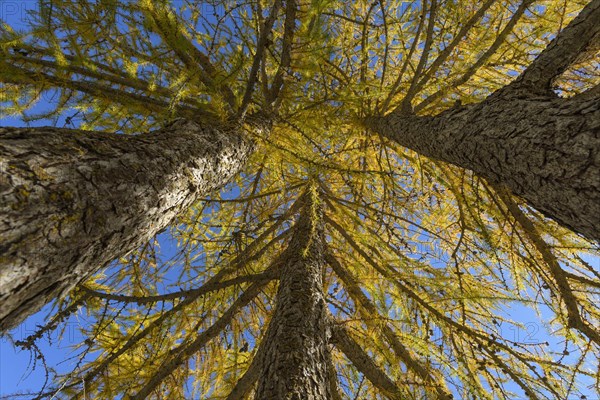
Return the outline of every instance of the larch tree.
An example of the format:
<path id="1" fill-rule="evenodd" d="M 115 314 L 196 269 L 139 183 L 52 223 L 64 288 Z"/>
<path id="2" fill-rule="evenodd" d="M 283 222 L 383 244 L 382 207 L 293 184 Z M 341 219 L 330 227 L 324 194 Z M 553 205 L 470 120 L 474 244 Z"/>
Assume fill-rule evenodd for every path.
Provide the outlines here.
<path id="1" fill-rule="evenodd" d="M 426 94 L 413 108 L 413 103 L 430 79 L 434 78 L 462 37 L 468 34 L 468 29 L 461 29 L 449 44 L 431 60 L 429 52 L 424 50 L 418 67 L 427 65 L 422 74 L 415 74 L 406 91 L 400 86 L 389 94 L 403 97 L 394 111 L 382 117 L 369 116 L 365 120 L 366 125 L 387 137 L 426 156 L 442 160 L 472 170 L 480 176 L 507 187 L 513 193 L 521 196 L 540 211 L 562 224 L 594 241 L 600 241 L 600 97 L 600 86 L 579 88 L 581 92 L 564 98 L 553 91 L 557 80 L 570 67 L 581 68 L 584 63 L 597 70 L 599 65 L 598 54 L 600 50 L 600 0 L 593 0 L 581 12 L 513 82 L 499 89 L 482 101 L 464 105 L 459 104 L 436 115 L 416 116 L 415 109 L 426 109 L 435 97 L 444 95 L 440 92 Z M 434 33 L 438 2 L 432 0 L 428 14 L 426 44 Z M 484 13 L 479 12 L 466 22 L 464 28 L 477 23 Z M 535 3 L 524 1 L 516 14 L 524 12 L 527 4 Z M 488 1 L 480 8 L 481 12 L 494 1 Z M 462 76 L 457 79 L 457 85 L 466 79 Z"/>
<path id="2" fill-rule="evenodd" d="M 0 332 L 12 327 L 50 301 L 68 292 L 75 285 L 112 261 L 145 243 L 198 198 L 223 185 L 238 172 L 253 149 L 252 136 L 269 131 L 271 123 L 265 115 L 241 118 L 247 111 L 253 84 L 246 85 L 247 100 L 238 105 L 231 88 L 208 57 L 188 40 L 170 9 L 147 2 L 117 10 L 118 2 L 97 4 L 94 17 L 106 19 L 92 30 L 86 18 L 74 21 L 75 14 L 90 12 L 93 5 L 82 6 L 81 10 L 64 10 L 66 20 L 53 20 L 51 2 L 40 16 L 40 26 L 28 41 L 5 26 L 2 63 L 4 87 L 15 101 L 14 108 L 25 97 L 31 101 L 50 88 L 60 88 L 61 95 L 56 112 L 71 106 L 88 117 L 82 128 L 101 127 L 139 135 L 131 135 L 50 127 L 36 128 L 1 128 L 2 141 L 0 151 L 5 177 L 0 188 L 2 246 L 0 264 Z M 140 120 L 127 127 L 106 123 L 118 114 Z M 71 35 L 72 22 L 82 30 L 82 38 Z M 150 34 L 158 34 L 167 50 L 151 40 Z M 201 86 L 205 97 L 190 99 L 190 93 L 197 93 Z M 111 51 L 110 59 L 103 59 L 92 54 Z M 179 65 L 165 56 L 165 51 L 179 57 Z M 162 126 L 145 135 L 138 134 L 158 124 Z M 148 30 L 136 32 L 141 19 Z M 274 21 L 267 21 L 263 28 L 266 33 Z M 131 35 L 128 42 L 120 43 L 122 35 Z M 211 108 L 222 108 L 221 112 L 209 112 Z"/>
<path id="3" fill-rule="evenodd" d="M 600 270 L 589 262 L 600 249 L 567 227 L 593 239 L 595 234 L 553 214 L 502 176 L 446 156 L 450 154 L 490 155 L 483 142 L 457 144 L 452 133 L 493 135 L 512 134 L 496 127 L 525 112 L 518 101 L 559 104 L 545 91 L 532 100 L 527 75 L 561 43 L 561 35 L 593 20 L 599 2 L 503 1 L 344 2 L 340 1 L 152 2 L 145 0 L 127 3 L 106 0 L 95 2 L 43 2 L 28 32 L 15 32 L 4 24 L 1 37 L 4 110 L 20 115 L 46 90 L 60 95 L 54 109 L 32 118 L 57 118 L 78 128 L 1 128 L 2 208 L 2 309 L 5 329 L 57 295 L 56 308 L 44 326 L 14 343 L 46 363 L 39 343 L 46 334 L 66 328 L 76 316 L 83 340 L 76 346 L 75 365 L 67 374 L 48 371 L 48 383 L 33 396 L 51 398 L 333 399 L 352 398 L 429 399 L 589 398 L 600 393 L 600 378 L 594 365 L 600 353 Z M 549 77 L 562 96 L 591 103 L 588 145 L 598 154 L 593 100 L 598 82 L 593 42 L 579 32 L 580 47 L 563 51 L 577 53 Z M 529 308 L 543 315 L 552 334 L 543 341 L 506 334 L 526 327 L 510 309 Z M 555 117 L 542 107 L 521 124 L 525 133 L 535 118 Z M 489 102 L 520 84 L 505 100 L 511 112 Z M 24 290 L 22 298 L 13 301 L 12 290 Z M 568 228 L 545 218 L 546 213 Z"/>

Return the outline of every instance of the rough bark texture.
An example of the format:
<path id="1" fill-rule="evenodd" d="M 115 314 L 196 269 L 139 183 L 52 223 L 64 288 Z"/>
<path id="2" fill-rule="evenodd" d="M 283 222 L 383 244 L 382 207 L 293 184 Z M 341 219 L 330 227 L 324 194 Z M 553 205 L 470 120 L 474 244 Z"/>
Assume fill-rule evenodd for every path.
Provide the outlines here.
<path id="1" fill-rule="evenodd" d="M 504 185 L 547 216 L 592 240 L 600 241 L 600 98 L 597 90 L 567 99 L 559 98 L 550 90 L 551 81 L 577 58 L 578 54 L 596 43 L 600 34 L 600 0 L 593 0 L 581 13 L 548 47 L 516 81 L 478 104 L 454 108 L 432 117 L 423 117 L 393 113 L 383 117 L 371 117 L 364 120 L 367 126 L 392 140 L 421 154 L 469 169 L 495 183 Z"/>
<path id="2" fill-rule="evenodd" d="M 310 199 L 298 221 L 295 232 L 286 254 L 288 258 L 282 269 L 275 310 L 264 340 L 265 350 L 255 398 L 262 400 L 278 399 L 283 400 L 305 400 L 332 399 L 330 369 L 331 355 L 328 345 L 329 329 L 323 292 L 322 273 L 324 265 L 324 234 L 319 209 Z"/>
<path id="3" fill-rule="evenodd" d="M 118 257 L 125 255 L 147 241 L 179 213 L 191 205 L 197 197 L 223 185 L 240 169 L 252 149 L 252 144 L 244 139 L 243 128 L 236 126 L 225 127 L 203 126 L 184 120 L 178 120 L 164 128 L 144 135 L 130 136 L 47 127 L 41 128 L 0 128 L 0 217 L 0 332 L 9 329 L 48 302 L 64 294 L 75 285 Z"/>
<path id="4" fill-rule="evenodd" d="M 491 181 L 508 187 L 513 193 L 521 196 L 537 209 L 563 225 L 593 240 L 600 240 L 600 112 L 600 100 L 595 98 L 585 100 L 538 97 L 534 98 L 515 98 L 506 93 L 500 93 L 479 104 L 449 110 L 434 117 L 403 116 L 395 114 L 380 118 L 370 118 L 367 122 L 373 130 L 421 154 L 469 169 Z"/>

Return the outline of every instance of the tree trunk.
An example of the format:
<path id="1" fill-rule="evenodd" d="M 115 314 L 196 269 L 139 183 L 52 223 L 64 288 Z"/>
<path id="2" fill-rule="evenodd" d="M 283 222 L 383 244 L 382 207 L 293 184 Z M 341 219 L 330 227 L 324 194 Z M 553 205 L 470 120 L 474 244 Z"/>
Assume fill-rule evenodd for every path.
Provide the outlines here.
<path id="1" fill-rule="evenodd" d="M 265 350 L 261 365 L 261 370 L 255 399 L 307 400 L 330 399 L 334 396 L 331 392 L 331 380 L 334 379 L 328 366 L 331 360 L 331 353 L 328 345 L 329 333 L 323 289 L 322 274 L 324 266 L 324 253 L 325 247 L 322 219 L 319 208 L 315 203 L 314 195 L 306 195 L 307 202 L 296 226 L 294 235 L 286 252 L 287 261 L 282 268 L 275 310 L 264 340 Z"/>
<path id="2" fill-rule="evenodd" d="M 600 102 L 598 98 L 515 98 L 506 93 L 500 92 L 481 103 L 449 110 L 434 117 L 405 116 L 394 114 L 379 118 L 368 118 L 367 123 L 370 128 L 388 138 L 425 156 L 451 163 L 471 170 L 492 182 L 505 185 L 515 194 L 522 196 L 534 207 L 563 225 L 593 240 L 600 240 L 600 119 Z"/>
<path id="3" fill-rule="evenodd" d="M 47 127 L 39 128 L 0 128 L 0 332 L 6 331 L 50 301 L 65 294 L 78 283 L 119 257 L 125 255 L 146 242 L 178 214 L 188 208 L 197 198 L 223 185 L 238 171 L 252 150 L 253 145 L 244 139 L 243 128 L 236 126 L 202 126 L 186 120 L 178 120 L 169 126 L 144 135 L 130 136 Z"/>
<path id="4" fill-rule="evenodd" d="M 388 138 L 423 155 L 473 170 L 477 174 L 495 183 L 504 185 L 547 216 L 592 240 L 600 241 L 600 91 L 597 87 L 573 98 L 559 98 L 551 91 L 552 81 L 582 54 L 600 39 L 600 0 L 594 0 L 569 24 L 520 76 L 516 81 L 495 93 L 479 104 L 453 108 L 433 117 L 409 115 L 395 112 L 383 117 L 370 117 L 364 120 L 368 127 Z"/>

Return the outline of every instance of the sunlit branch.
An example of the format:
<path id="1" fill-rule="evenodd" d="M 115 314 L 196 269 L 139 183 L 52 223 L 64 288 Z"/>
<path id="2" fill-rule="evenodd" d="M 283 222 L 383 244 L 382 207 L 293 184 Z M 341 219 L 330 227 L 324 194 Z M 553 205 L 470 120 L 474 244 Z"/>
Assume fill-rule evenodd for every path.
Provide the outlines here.
<path id="1" fill-rule="evenodd" d="M 199 50 L 181 31 L 173 11 L 164 7 L 152 5 L 152 2 L 147 2 L 148 8 L 143 10 L 152 19 L 161 37 L 188 69 L 204 83 L 209 88 L 217 88 L 222 94 L 230 109 L 229 111 L 233 113 L 236 108 L 236 103 L 235 96 L 230 87 L 222 83 L 217 82 L 219 73 L 216 68 L 210 61 L 209 57 Z M 202 68 L 202 72 L 198 68 L 198 64 Z"/>
<path id="2" fill-rule="evenodd" d="M 270 191 L 247 196 L 242 198 L 226 199 L 218 199 L 206 198 L 200 200 L 202 201 L 220 203 L 243 203 L 251 201 L 257 199 L 270 196 L 276 194 L 284 192 L 288 192 L 298 188 L 306 184 L 305 181 L 297 184 L 284 187 L 283 188 Z"/>
<path id="3" fill-rule="evenodd" d="M 267 102 L 269 106 L 274 106 L 274 111 L 276 111 L 277 107 L 275 103 L 283 89 L 284 83 L 284 74 L 287 74 L 292 60 L 292 50 L 294 42 L 294 35 L 296 28 L 295 23 L 296 17 L 296 13 L 298 5 L 295 0 L 286 0 L 286 9 L 284 25 L 284 31 L 281 55 L 279 65 L 271 86 L 271 90 L 267 94 Z"/>
<path id="4" fill-rule="evenodd" d="M 177 292 L 160 295 L 148 296 L 130 296 L 99 292 L 88 288 L 84 285 L 80 287 L 88 294 L 94 297 L 121 302 L 140 304 L 155 303 L 155 302 L 185 298 L 191 296 L 199 296 L 235 285 L 248 282 L 261 282 L 267 280 L 275 279 L 275 273 L 264 273 L 241 276 L 221 282 L 215 282 L 210 285 L 206 284 L 197 289 L 182 290 Z"/>
<path id="5" fill-rule="evenodd" d="M 268 43 L 270 33 L 277 18 L 278 12 L 281 6 L 282 0 L 275 0 L 269 15 L 261 28 L 256 46 L 254 57 L 245 91 L 243 97 L 241 105 L 238 111 L 238 116 L 243 119 L 247 111 L 254 89 L 258 76 L 259 68 L 263 59 L 263 55 Z"/>
<path id="6" fill-rule="evenodd" d="M 367 44 L 369 34 L 368 31 L 368 21 L 370 20 L 372 12 L 379 3 L 375 1 L 370 4 L 365 16 L 364 21 L 362 28 L 360 51 L 361 51 L 360 74 L 359 82 L 365 83 L 367 70 L 368 66 L 368 42 Z"/>
<path id="7" fill-rule="evenodd" d="M 512 16 L 507 24 L 498 35 L 492 44 L 462 76 L 454 81 L 449 85 L 445 85 L 439 90 L 428 96 L 413 108 L 416 114 L 417 113 L 444 95 L 450 90 L 459 86 L 467 82 L 499 48 L 503 43 L 504 45 L 506 39 L 525 12 L 528 6 L 532 4 L 535 0 L 523 0 Z"/>
<path id="8" fill-rule="evenodd" d="M 386 9 L 384 4 L 384 0 L 379 0 L 378 2 L 382 14 L 382 18 L 384 31 L 384 53 L 382 63 L 382 67 L 380 83 L 380 89 L 381 89 L 385 81 L 387 67 L 387 63 L 389 51 L 389 42 L 388 44 L 389 34 L 388 17 Z"/>
<path id="9" fill-rule="evenodd" d="M 289 234 L 290 230 L 288 230 L 273 239 L 257 252 L 254 252 L 256 248 L 264 239 L 270 235 L 283 223 L 285 215 L 291 214 L 297 210 L 301 202 L 296 201 L 288 210 L 284 216 L 268 228 L 256 239 L 252 242 L 232 261 L 230 265 L 221 269 L 216 275 L 209 279 L 204 286 L 209 286 L 218 284 L 225 276 L 233 271 L 242 270 L 244 265 L 249 262 L 259 259 L 276 242 Z M 187 297 L 181 302 L 170 310 L 161 314 L 156 320 L 152 321 L 148 327 L 135 336 L 131 337 L 125 345 L 105 359 L 98 367 L 86 374 L 84 381 L 89 382 L 109 366 L 111 362 L 131 348 L 153 330 L 159 326 L 172 315 L 197 300 L 202 295 L 197 293 Z M 277 259 L 264 273 L 271 274 L 281 265 Z M 257 287 L 261 288 L 266 284 L 266 280 L 261 282 L 253 284 L 250 288 Z M 237 301 L 241 301 L 239 297 Z"/>
<path id="10" fill-rule="evenodd" d="M 519 91 L 522 87 L 526 92 L 548 94 L 551 90 L 552 81 L 578 60 L 593 43 L 600 41 L 600 0 L 591 0 L 568 26 L 557 35 L 554 39 L 511 85 L 505 88 L 509 91 Z"/>
<path id="11" fill-rule="evenodd" d="M 475 340 L 479 345 L 502 371 L 510 377 L 524 392 L 530 399 L 540 399 L 527 384 L 522 380 L 520 376 L 515 373 L 512 368 L 508 365 L 497 355 L 495 351 L 489 349 L 489 346 L 485 346 L 479 339 L 475 338 Z M 556 394 L 555 390 L 551 388 L 549 389 Z"/>
<path id="12" fill-rule="evenodd" d="M 263 161 L 255 175 L 252 186 L 249 196 L 255 196 L 258 189 L 259 184 L 261 180 L 264 167 L 265 156 L 263 157 Z M 251 204 L 250 202 L 247 202 L 242 213 L 240 220 L 245 226 L 247 219 Z"/>
<path id="13" fill-rule="evenodd" d="M 366 21 L 357 20 L 344 15 L 331 12 L 325 12 L 322 14 L 329 16 L 333 18 L 338 18 L 351 23 L 358 25 L 362 27 L 364 24 L 368 24 L 369 27 L 375 28 L 379 28 L 383 25 L 379 24 L 373 23 Z"/>
<path id="14" fill-rule="evenodd" d="M 387 375 L 384 371 L 380 369 L 367 353 L 363 349 L 351 336 L 343 325 L 337 324 L 331 319 L 332 342 L 352 363 L 354 367 L 366 377 L 373 385 L 384 393 L 390 398 L 399 400 L 402 399 L 402 393 L 393 381 Z"/>
<path id="15" fill-rule="evenodd" d="M 568 327 L 577 329 L 586 336 L 600 346 L 600 331 L 592 327 L 588 322 L 584 321 L 579 310 L 580 304 L 575 296 L 569 283 L 565 272 L 560 266 L 556 257 L 541 237 L 532 223 L 519 208 L 510 195 L 504 188 L 496 188 L 496 191 L 511 213 L 522 228 L 529 239 L 541 255 L 548 267 L 553 279 L 566 307 L 568 317 L 567 321 Z"/>
<path id="16" fill-rule="evenodd" d="M 399 87 L 401 83 L 405 73 L 409 65 L 416 48 L 419 42 L 421 33 L 425 25 L 426 15 L 427 9 L 422 2 L 422 11 L 414 38 L 408 53 L 405 57 L 401 68 L 384 102 L 380 111 L 382 113 L 386 112 L 392 100 L 397 93 Z"/>
<path id="17" fill-rule="evenodd" d="M 417 94 L 427 83 L 434 75 L 442 64 L 443 64 L 455 48 L 460 44 L 462 40 L 468 33 L 478 22 L 482 18 L 485 13 L 497 0 L 487 0 L 471 18 L 461 27 L 460 31 L 456 34 L 451 42 L 439 54 L 429 67 L 413 90 L 414 94 Z"/>
<path id="18" fill-rule="evenodd" d="M 529 367 L 529 361 L 532 357 L 526 358 L 508 345 L 497 340 L 494 336 L 484 332 L 476 330 L 470 326 L 459 323 L 434 307 L 411 289 L 409 288 L 408 283 L 403 283 L 394 270 L 390 271 L 391 267 L 385 268 L 381 266 L 366 253 L 342 227 L 325 215 L 324 218 L 326 223 L 334 228 L 346 241 L 365 261 L 385 278 L 411 299 L 426 310 L 439 321 L 448 327 L 454 329 L 455 334 L 465 334 L 474 340 L 477 339 L 483 341 L 491 346 L 492 344 L 515 357 Z M 535 362 L 543 362 L 540 360 L 534 359 Z"/>
<path id="19" fill-rule="evenodd" d="M 38 71 L 32 71 L 18 67 L 12 66 L 8 66 L 19 75 L 2 77 L 2 81 L 6 83 L 36 85 L 40 84 L 39 78 L 44 79 L 40 82 L 50 84 L 57 88 L 65 88 L 88 94 L 95 97 L 101 98 L 130 107 L 134 104 L 138 109 L 146 111 L 148 113 L 164 113 L 171 105 L 167 102 L 154 98 L 139 94 L 131 93 L 93 82 L 63 78 Z M 202 114 L 208 115 L 200 109 L 182 105 L 176 107 L 180 114 L 192 118 L 197 118 L 202 116 Z"/>
<path id="20" fill-rule="evenodd" d="M 600 281 L 593 280 L 586 277 L 580 276 L 567 271 L 563 272 L 565 273 L 566 277 L 572 280 L 580 282 L 590 286 L 594 286 L 595 287 L 600 288 Z"/>
<path id="21" fill-rule="evenodd" d="M 342 397 L 340 393 L 339 380 L 337 375 L 337 371 L 333 362 L 332 357 L 329 357 L 327 361 L 328 362 L 329 380 L 329 386 L 330 392 L 332 396 L 332 400 L 342 400 Z"/>
<path id="22" fill-rule="evenodd" d="M 246 371 L 238 381 L 225 400 L 240 400 L 245 399 L 247 394 L 258 379 L 261 371 L 261 366 L 265 352 L 265 346 L 264 342 L 261 342 L 254 356 L 250 365 Z M 267 338 L 267 332 L 263 333 L 263 338 Z"/>
<path id="23" fill-rule="evenodd" d="M 390 326 L 385 322 L 375 306 L 361 290 L 358 282 L 346 268 L 330 253 L 326 255 L 326 260 L 343 283 L 355 304 L 359 305 L 358 310 L 361 314 L 363 320 L 372 327 L 375 332 L 380 332 L 388 343 L 396 355 L 403 363 L 426 383 L 434 386 L 438 399 L 451 399 L 448 389 L 444 385 L 443 381 L 435 377 L 411 355 L 409 351 L 394 332 Z M 377 324 L 375 320 L 383 321 Z"/>
<path id="24" fill-rule="evenodd" d="M 103 74 L 109 73 L 111 76 L 125 80 L 138 82 L 137 85 L 140 85 L 146 82 L 138 78 L 135 78 L 129 75 L 125 71 L 103 63 L 95 59 L 85 58 L 85 65 L 92 65 L 105 72 Z M 19 47 L 24 49 L 29 53 L 38 53 L 44 56 L 55 58 L 55 53 L 52 49 L 34 46 L 26 43 L 20 43 Z M 62 54 L 62 56 L 72 64 L 69 65 L 75 65 L 82 61 L 77 57 L 70 54 Z"/>
<path id="25" fill-rule="evenodd" d="M 256 246 L 282 224 L 280 219 L 268 229 L 258 238 L 250 244 L 227 266 L 223 268 L 200 288 L 194 294 L 190 295 L 169 310 L 162 313 L 158 318 L 154 320 L 141 332 L 129 338 L 127 342 L 118 350 L 113 352 L 91 371 L 88 372 L 83 379 L 84 382 L 90 382 L 110 365 L 110 363 L 130 349 L 148 335 L 156 328 L 160 326 L 169 318 L 197 300 L 202 294 L 204 287 L 218 286 L 221 280 L 233 271 L 243 270 L 245 265 L 260 258 L 276 241 L 280 240 L 289 234 L 290 230 L 286 231 L 269 242 L 258 251 L 254 252 Z M 270 268 L 266 269 L 264 273 L 268 275 L 276 274 L 279 263 L 274 263 Z M 78 382 L 73 385 L 78 385 Z"/>
<path id="26" fill-rule="evenodd" d="M 333 161 L 318 162 L 306 156 L 301 155 L 296 151 L 289 148 L 283 145 L 278 144 L 265 135 L 256 134 L 256 133 L 252 131 L 248 133 L 271 146 L 288 154 L 298 160 L 313 166 L 330 169 L 341 172 L 354 173 L 366 174 L 389 175 L 389 172 L 371 169 L 366 170 L 358 169 L 351 169 L 340 165 L 336 165 Z"/>
<path id="27" fill-rule="evenodd" d="M 93 70 L 83 66 L 72 63 L 66 66 L 60 65 L 55 61 L 22 56 L 17 54 L 9 56 L 15 61 L 50 68 L 54 71 L 61 71 L 65 70 L 72 73 L 92 78 L 101 82 L 106 81 L 118 85 L 126 86 L 137 90 L 154 92 L 166 98 L 172 98 L 175 94 L 167 88 L 156 86 L 154 89 L 150 90 L 151 85 L 150 82 L 137 78 L 133 78 L 129 76 L 117 75 L 110 73 Z M 186 99 L 182 101 L 192 105 L 191 100 Z M 75 60 L 71 55 L 70 59 Z"/>
<path id="28" fill-rule="evenodd" d="M 348 209 L 352 209 L 355 211 L 361 208 L 382 215 L 393 217 L 409 224 L 413 225 L 418 228 L 432 236 L 437 238 L 441 240 L 448 241 L 444 238 L 438 234 L 426 228 L 415 221 L 410 220 L 395 214 L 376 209 L 366 204 L 358 204 L 354 202 L 336 197 L 332 194 L 328 194 L 326 200 L 330 199 L 334 201 L 344 207 Z M 331 207 L 333 210 L 334 208 L 332 205 Z M 368 218 L 368 215 L 364 215 Z"/>
<path id="29" fill-rule="evenodd" d="M 191 342 L 185 342 L 176 348 L 172 350 L 172 356 L 169 361 L 161 365 L 155 375 L 135 394 L 130 396 L 131 400 L 141 400 L 146 398 L 172 373 L 179 367 L 190 357 L 206 345 L 212 339 L 218 335 L 232 320 L 235 315 L 243 308 L 253 301 L 267 283 L 263 281 L 259 283 L 253 283 L 227 310 L 216 322 L 207 329 L 198 335 L 196 339 Z"/>
<path id="30" fill-rule="evenodd" d="M 415 71 L 409 88 L 400 105 L 394 112 L 400 112 L 406 114 L 410 114 L 413 112 L 411 103 L 413 98 L 417 93 L 416 89 L 418 82 L 428 60 L 431 47 L 433 40 L 435 23 L 437 8 L 437 0 L 432 0 L 428 12 L 429 18 L 425 42 L 423 48 L 419 62 Z M 422 3 L 422 7 L 426 7 L 424 0 Z"/>

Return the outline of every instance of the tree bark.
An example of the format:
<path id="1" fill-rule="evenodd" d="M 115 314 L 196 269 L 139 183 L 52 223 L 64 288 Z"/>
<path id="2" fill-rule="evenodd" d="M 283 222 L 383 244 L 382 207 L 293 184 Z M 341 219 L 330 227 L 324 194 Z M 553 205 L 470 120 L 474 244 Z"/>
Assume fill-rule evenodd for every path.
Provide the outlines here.
<path id="1" fill-rule="evenodd" d="M 558 98 L 550 89 L 554 79 L 568 67 L 584 51 L 597 42 L 600 36 L 600 0 L 593 0 L 557 37 L 513 83 L 495 93 L 479 104 L 455 107 L 436 116 L 416 116 L 394 112 L 386 116 L 365 118 L 365 124 L 371 129 L 394 141 L 423 155 L 469 169 L 494 183 L 504 185 L 547 216 L 591 240 L 600 242 L 600 97 L 595 89 L 572 98 Z"/>
<path id="2" fill-rule="evenodd" d="M 329 368 L 331 356 L 328 344 L 330 332 L 326 312 L 326 305 L 323 292 L 322 272 L 325 264 L 324 258 L 325 244 L 321 212 L 312 194 L 305 195 L 307 202 L 295 228 L 294 234 L 286 253 L 287 261 L 282 268 L 279 287 L 276 297 L 276 308 L 263 341 L 265 347 L 255 399 L 307 400 L 332 399 L 331 384 L 333 377 Z"/>
<path id="3" fill-rule="evenodd" d="M 6 331 L 50 301 L 65 294 L 78 283 L 119 257 L 125 255 L 146 242 L 178 214 L 188 208 L 197 198 L 225 184 L 241 167 L 253 148 L 252 143 L 244 139 L 244 126 L 206 126 L 182 119 L 149 134 L 132 136 L 47 127 L 39 128 L 0 128 L 0 332 Z"/>
<path id="4" fill-rule="evenodd" d="M 405 116 L 394 114 L 379 118 L 373 117 L 366 121 L 370 128 L 388 138 L 423 155 L 469 169 L 495 183 L 504 185 L 547 216 L 592 240 L 600 240 L 600 123 L 600 102 L 598 98 L 584 99 L 539 98 L 516 98 L 501 92 L 481 103 L 449 110 L 434 117 Z"/>

